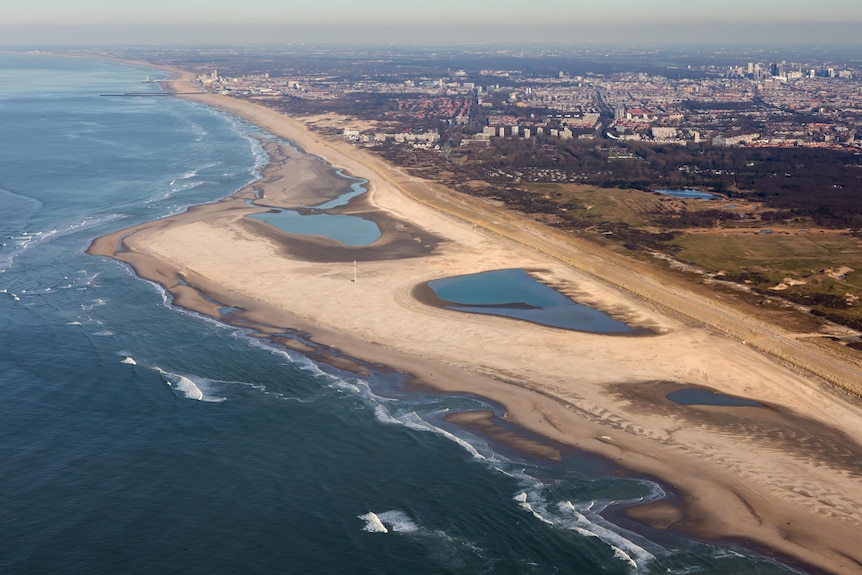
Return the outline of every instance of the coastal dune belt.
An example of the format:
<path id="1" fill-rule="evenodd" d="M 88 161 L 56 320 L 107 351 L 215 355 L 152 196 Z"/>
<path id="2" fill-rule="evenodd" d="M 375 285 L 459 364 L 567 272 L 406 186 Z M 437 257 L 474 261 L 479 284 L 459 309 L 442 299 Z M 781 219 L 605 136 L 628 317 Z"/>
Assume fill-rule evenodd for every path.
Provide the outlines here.
<path id="1" fill-rule="evenodd" d="M 833 384 L 857 391 L 861 380 L 859 367 L 828 358 L 766 322 L 747 316 L 704 292 L 695 293 L 637 263 L 478 200 L 414 178 L 340 139 L 328 140 L 307 130 L 300 122 L 250 101 L 212 94 L 183 95 L 239 115 L 353 176 L 368 178 L 368 191 L 348 208 L 381 222 L 382 237 L 370 247 L 347 248 L 329 240 L 287 234 L 245 217 L 264 208 L 247 205 L 261 191 L 263 205 L 284 208 L 308 205 L 307 198 L 282 183 L 296 180 L 311 181 L 331 168 L 268 142 L 264 145 L 271 158 L 297 160 L 271 162 L 260 180 L 220 202 L 99 238 L 88 251 L 129 262 L 140 276 L 162 284 L 174 295 L 176 304 L 218 318 L 221 306 L 237 307 L 244 326 L 255 326 L 264 337 L 278 327 L 300 330 L 343 357 L 373 361 L 409 373 L 415 385 L 487 397 L 504 406 L 506 420 L 541 436 L 598 454 L 671 485 L 680 494 L 681 506 L 665 500 L 628 511 L 632 517 L 656 527 L 688 530 L 704 537 L 738 540 L 813 568 L 833 573 L 862 573 L 862 409 L 859 402 L 836 391 Z M 435 279 L 511 267 L 529 270 L 536 278 L 578 301 L 646 331 L 646 336 L 613 336 L 567 331 L 504 318 L 461 313 L 428 305 L 415 296 L 416 287 Z M 763 404 L 757 407 L 686 406 L 667 399 L 667 391 L 687 387 L 704 388 Z M 358 282 L 354 276 L 353 261 L 360 261 Z M 192 74 L 176 71 L 184 81 Z M 177 93 L 189 86 L 176 83 Z"/>

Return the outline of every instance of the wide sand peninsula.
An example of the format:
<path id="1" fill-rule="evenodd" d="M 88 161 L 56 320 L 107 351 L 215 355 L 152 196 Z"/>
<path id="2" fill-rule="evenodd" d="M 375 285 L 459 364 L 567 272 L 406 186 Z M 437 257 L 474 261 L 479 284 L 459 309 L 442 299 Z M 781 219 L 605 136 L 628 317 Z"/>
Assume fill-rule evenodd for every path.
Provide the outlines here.
<path id="1" fill-rule="evenodd" d="M 688 530 L 709 538 L 742 540 L 818 571 L 862 574 L 862 408 L 810 373 L 774 359 L 788 338 L 753 318 L 744 317 L 702 293 L 681 292 L 639 264 L 629 263 L 494 206 L 412 178 L 342 141 L 322 139 L 291 119 L 253 103 L 215 95 L 190 96 L 242 116 L 353 175 L 367 179 L 369 192 L 337 210 L 377 222 L 383 234 L 373 245 L 350 247 L 323 237 L 292 235 L 246 216 L 269 208 L 309 206 L 328 200 L 344 186 L 318 160 L 286 147 L 266 144 L 272 159 L 261 180 L 223 201 L 97 239 L 89 251 L 129 262 L 140 275 L 166 286 L 177 304 L 218 318 L 224 305 L 240 309 L 229 320 L 256 327 L 262 335 L 298 330 L 340 358 L 360 358 L 408 372 L 417 385 L 485 396 L 504 406 L 508 421 L 552 440 L 603 455 L 632 470 L 653 475 L 676 489 L 683 505 L 662 502 L 629 511 L 636 519 L 657 527 Z M 638 328 L 645 336 L 615 336 L 569 331 L 495 316 L 467 314 L 431 305 L 422 287 L 429 280 L 511 267 L 530 271 L 531 275 L 576 300 Z M 760 404 L 728 407 L 678 404 L 666 397 L 670 391 L 700 387 Z M 834 372 L 852 384 L 858 366 L 837 366 Z M 553 449 L 534 445 L 536 453 L 553 458 Z M 482 426 L 479 415 L 463 423 Z"/>

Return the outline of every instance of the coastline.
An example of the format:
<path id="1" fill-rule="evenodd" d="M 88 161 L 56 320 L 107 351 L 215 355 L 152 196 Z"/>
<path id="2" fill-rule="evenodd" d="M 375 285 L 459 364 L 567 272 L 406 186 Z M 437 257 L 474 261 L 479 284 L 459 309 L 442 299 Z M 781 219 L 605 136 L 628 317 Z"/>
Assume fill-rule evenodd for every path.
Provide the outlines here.
<path id="1" fill-rule="evenodd" d="M 520 225 L 516 215 L 501 213 L 488 204 L 478 206 L 492 223 L 473 227 L 453 213 L 482 204 L 427 182 L 418 182 L 342 141 L 329 141 L 307 131 L 299 122 L 252 103 L 212 94 L 177 94 L 243 117 L 355 176 L 368 177 L 369 192 L 345 209 L 388 222 L 383 239 L 370 248 L 347 249 L 324 240 L 290 237 L 244 219 L 244 214 L 262 210 L 244 205 L 261 188 L 268 204 L 288 207 L 305 202 L 272 180 L 282 168 L 284 177 L 298 175 L 286 162 L 273 162 L 271 173 L 223 201 L 97 239 L 88 252 L 124 260 L 141 276 L 166 286 L 176 304 L 218 318 L 223 304 L 240 308 L 242 325 L 256 325 L 263 336 L 288 328 L 308 333 L 316 344 L 412 374 L 416 385 L 488 397 L 505 407 L 507 421 L 546 438 L 607 457 L 624 467 L 659 478 L 678 489 L 684 506 L 669 511 L 666 503 L 634 512 L 643 523 L 686 530 L 708 538 L 746 540 L 832 574 L 862 572 L 860 509 L 860 409 L 820 387 L 817 382 L 716 331 L 699 326 L 638 295 L 637 286 L 626 292 L 595 279 L 606 271 L 626 274 L 589 254 L 579 254 L 579 268 L 495 232 L 494 226 Z M 652 336 L 625 338 L 562 332 L 510 320 L 449 312 L 422 304 L 411 295 L 413 288 L 431 279 L 504 267 L 538 269 L 542 280 L 576 299 L 655 332 Z M 768 408 L 719 408 L 678 406 L 663 397 L 663 382 L 703 387 L 760 401 Z M 351 283 L 353 259 L 362 262 L 358 283 Z M 628 270 L 630 284 L 653 279 Z"/>

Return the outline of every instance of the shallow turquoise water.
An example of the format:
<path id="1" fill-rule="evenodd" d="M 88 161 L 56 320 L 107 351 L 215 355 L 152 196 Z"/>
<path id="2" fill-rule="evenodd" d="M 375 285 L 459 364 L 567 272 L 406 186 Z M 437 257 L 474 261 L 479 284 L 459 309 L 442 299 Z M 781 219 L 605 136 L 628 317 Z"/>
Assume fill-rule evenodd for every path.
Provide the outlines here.
<path id="1" fill-rule="evenodd" d="M 347 180 L 353 180 L 350 191 L 346 192 L 331 200 L 309 207 L 304 211 L 273 209 L 267 212 L 252 214 L 247 217 L 264 221 L 288 233 L 326 237 L 348 246 L 362 246 L 371 244 L 381 237 L 381 231 L 375 222 L 355 216 L 325 213 L 330 209 L 346 205 L 351 199 L 367 192 L 366 184 L 367 180 L 350 177 L 337 170 L 337 174 Z"/>
<path id="2" fill-rule="evenodd" d="M 463 312 L 502 316 L 569 330 L 611 334 L 632 334 L 636 330 L 600 311 L 577 303 L 550 287 L 538 281 L 521 269 L 503 269 L 434 280 L 427 283 L 438 297 L 447 302 L 447 308 Z"/>
<path id="3" fill-rule="evenodd" d="M 369 220 L 349 215 L 337 215 L 322 213 L 306 214 L 291 210 L 275 210 L 268 212 L 251 214 L 247 217 L 264 221 L 288 233 L 327 237 L 348 246 L 361 246 L 370 244 L 379 239 L 381 233 L 377 224 Z"/>
<path id="4" fill-rule="evenodd" d="M 679 198 L 688 199 L 694 199 L 711 200 L 720 199 L 720 197 L 716 195 L 703 192 L 693 189 L 657 189 L 656 192 L 663 195 L 667 195 Z"/>
<path id="5" fill-rule="evenodd" d="M 763 407 L 763 404 L 752 400 L 730 396 L 723 394 L 701 389 L 682 389 L 667 394 L 667 398 L 676 403 L 684 405 L 703 405 L 733 407 Z"/>

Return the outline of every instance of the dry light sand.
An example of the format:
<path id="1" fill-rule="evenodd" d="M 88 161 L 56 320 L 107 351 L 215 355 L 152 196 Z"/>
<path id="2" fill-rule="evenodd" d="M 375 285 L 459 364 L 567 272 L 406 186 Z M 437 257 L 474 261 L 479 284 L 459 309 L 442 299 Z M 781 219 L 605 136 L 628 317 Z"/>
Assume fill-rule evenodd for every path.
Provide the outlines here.
<path id="1" fill-rule="evenodd" d="M 89 251 L 129 262 L 140 275 L 166 285 L 179 305 L 217 316 L 219 303 L 245 310 L 236 320 L 257 326 L 262 334 L 284 327 L 310 334 L 312 341 L 345 356 L 376 362 L 412 374 L 415 384 L 489 397 L 505 407 L 507 420 L 551 440 L 545 444 L 510 437 L 515 445 L 552 459 L 558 452 L 554 441 L 603 455 L 629 469 L 657 477 L 678 492 L 681 505 L 661 502 L 628 511 L 633 518 L 658 527 L 685 530 L 705 537 L 743 541 L 811 569 L 843 574 L 862 573 L 862 408 L 799 365 L 848 387 L 859 384 L 858 367 L 823 357 L 777 329 L 725 307 L 705 293 L 682 292 L 643 265 L 624 260 L 491 205 L 409 177 L 343 141 L 310 134 L 301 123 L 248 101 L 210 94 L 185 96 L 242 116 L 356 176 L 368 178 L 370 192 L 342 211 L 362 214 L 378 222 L 385 235 L 374 247 L 349 249 L 322 238 L 290 237 L 243 216 L 257 210 L 243 201 L 262 192 L 261 205 L 290 207 L 319 203 L 332 195 L 332 182 L 318 161 L 268 143 L 273 160 L 258 183 L 221 202 L 100 238 Z M 597 335 L 554 329 L 503 318 L 456 313 L 426 304 L 416 286 L 433 279 L 500 268 L 523 268 L 568 295 L 651 332 L 637 337 Z M 697 386 L 762 402 L 765 407 L 680 406 L 664 398 L 669 391 Z M 462 417 L 462 423 L 494 430 L 476 414 Z M 189 92 L 189 84 L 175 83 L 176 92 Z M 353 282 L 353 260 L 357 260 L 358 282 Z"/>

